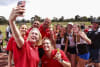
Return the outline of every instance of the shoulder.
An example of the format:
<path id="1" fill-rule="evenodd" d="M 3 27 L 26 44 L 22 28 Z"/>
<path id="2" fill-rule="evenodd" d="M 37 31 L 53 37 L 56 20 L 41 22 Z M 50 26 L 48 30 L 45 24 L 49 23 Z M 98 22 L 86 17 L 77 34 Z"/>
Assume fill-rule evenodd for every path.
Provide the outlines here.
<path id="1" fill-rule="evenodd" d="M 11 37 L 8 42 L 8 45 L 9 43 L 14 41 L 14 37 Z"/>
<path id="2" fill-rule="evenodd" d="M 41 24 L 40 27 L 41 29 L 43 26 L 43 24 Z"/>
<path id="3" fill-rule="evenodd" d="M 39 28 L 40 32 L 43 28 L 43 24 L 41 24 Z"/>

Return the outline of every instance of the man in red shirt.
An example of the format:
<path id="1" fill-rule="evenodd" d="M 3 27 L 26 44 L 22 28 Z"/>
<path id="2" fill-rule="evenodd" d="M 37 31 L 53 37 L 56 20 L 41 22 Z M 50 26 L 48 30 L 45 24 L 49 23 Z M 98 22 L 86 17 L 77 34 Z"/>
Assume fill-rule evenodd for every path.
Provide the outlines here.
<path id="1" fill-rule="evenodd" d="M 42 38 L 46 37 L 50 39 L 55 43 L 54 36 L 54 31 L 50 29 L 52 28 L 50 28 L 51 20 L 48 18 L 44 19 L 43 25 L 42 23 L 39 28 L 39 29 L 41 33 L 42 37 Z M 54 46 L 53 44 L 54 48 L 56 48 L 55 45 Z"/>
<path id="2" fill-rule="evenodd" d="M 46 18 L 43 23 L 43 24 L 40 25 L 39 29 L 42 35 L 42 38 L 46 37 L 50 37 L 50 28 L 49 27 L 51 23 L 51 20 L 48 18 Z"/>
<path id="3" fill-rule="evenodd" d="M 34 21 L 32 25 L 27 31 L 26 35 L 27 37 L 29 33 L 32 29 L 33 28 L 39 28 L 40 26 L 40 22 L 38 21 Z"/>
<path id="4" fill-rule="evenodd" d="M 45 18 L 43 23 L 40 25 L 39 29 L 41 33 L 43 39 L 44 38 L 46 37 L 49 38 L 53 41 L 53 43 L 55 43 L 53 31 L 53 30 L 50 29 L 51 20 L 49 18 Z M 40 58 L 43 56 L 44 52 L 43 47 L 42 49 L 42 45 L 39 49 L 39 52 Z M 54 48 L 56 48 L 55 44 L 54 44 L 53 44 Z"/>

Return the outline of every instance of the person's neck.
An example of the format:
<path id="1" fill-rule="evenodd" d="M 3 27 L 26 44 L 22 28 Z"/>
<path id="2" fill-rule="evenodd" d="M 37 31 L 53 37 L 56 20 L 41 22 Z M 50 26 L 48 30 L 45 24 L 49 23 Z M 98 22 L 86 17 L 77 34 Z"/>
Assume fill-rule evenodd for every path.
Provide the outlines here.
<path id="1" fill-rule="evenodd" d="M 51 58 L 51 50 L 47 52 L 44 53 L 46 54 L 48 58 Z"/>
<path id="2" fill-rule="evenodd" d="M 28 41 L 30 44 L 30 46 L 35 47 L 35 43 Z"/>
<path id="3" fill-rule="evenodd" d="M 26 35 L 22 35 L 23 39 L 25 36 Z"/>

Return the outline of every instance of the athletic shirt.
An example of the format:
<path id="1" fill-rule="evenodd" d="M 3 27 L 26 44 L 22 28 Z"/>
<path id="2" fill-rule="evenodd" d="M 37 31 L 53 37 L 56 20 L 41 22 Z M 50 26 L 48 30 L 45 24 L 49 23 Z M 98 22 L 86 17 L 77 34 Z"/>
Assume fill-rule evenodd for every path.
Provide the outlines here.
<path id="1" fill-rule="evenodd" d="M 7 26 L 6 30 L 7 34 L 7 38 L 10 38 L 11 36 L 11 31 L 10 26 Z"/>
<path id="2" fill-rule="evenodd" d="M 61 37 L 59 32 L 56 39 L 56 44 L 61 44 Z"/>
<path id="3" fill-rule="evenodd" d="M 39 61 L 38 48 L 39 47 L 32 47 L 30 42 L 25 41 L 23 46 L 21 47 L 23 48 L 18 48 L 16 43 L 13 37 L 11 37 L 8 43 L 7 50 L 9 50 L 13 52 L 13 56 L 15 65 L 15 67 L 38 67 Z M 26 39 L 25 37 L 24 39 Z"/>
<path id="4" fill-rule="evenodd" d="M 64 38 L 62 36 L 61 41 L 61 45 L 65 45 L 64 42 Z"/>
<path id="5" fill-rule="evenodd" d="M 41 24 L 39 28 L 40 32 L 42 36 L 42 38 L 46 37 L 50 38 L 51 34 L 50 32 L 50 28 L 46 28 L 44 31 L 43 24 Z"/>
<path id="6" fill-rule="evenodd" d="M 89 29 L 88 34 L 87 32 L 87 36 L 91 39 L 92 43 L 90 46 L 92 48 L 96 49 L 100 49 L 100 28 L 98 28 L 95 32 L 93 29 Z"/>
<path id="7" fill-rule="evenodd" d="M 54 59 L 55 54 L 56 56 L 57 49 L 54 49 L 51 53 L 51 58 L 48 58 L 46 54 L 44 54 L 41 60 L 42 64 L 42 67 L 63 67 L 63 65 L 61 63 Z M 64 61 L 65 61 L 70 63 L 67 57 L 63 51 L 61 50 L 60 49 L 61 57 Z"/>
<path id="8" fill-rule="evenodd" d="M 80 37 L 80 42 L 75 43 L 77 44 L 87 44 L 87 42 L 81 38 Z"/>
<path id="9" fill-rule="evenodd" d="M 75 47 L 75 42 L 72 35 L 69 35 L 68 38 L 69 42 L 69 46 L 73 47 L 74 45 Z"/>

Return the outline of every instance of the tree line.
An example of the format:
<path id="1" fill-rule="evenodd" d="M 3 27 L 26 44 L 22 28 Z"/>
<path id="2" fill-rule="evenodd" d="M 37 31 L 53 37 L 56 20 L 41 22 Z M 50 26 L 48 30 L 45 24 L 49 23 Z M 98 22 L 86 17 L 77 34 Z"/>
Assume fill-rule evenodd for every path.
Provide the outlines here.
<path id="1" fill-rule="evenodd" d="M 91 17 L 83 16 L 76 15 L 74 18 L 68 18 L 70 19 L 64 18 L 64 16 L 59 17 L 61 18 L 54 17 L 51 19 L 53 23 L 54 22 L 89 22 L 94 19 L 96 19 L 100 20 L 100 16 L 98 17 L 97 17 L 89 16 Z M 41 21 L 39 22 L 43 22 L 45 20 L 41 18 L 43 17 L 41 17 L 37 15 L 34 16 L 30 18 L 30 20 L 23 19 L 19 20 L 16 20 L 17 23 L 21 23 L 19 22 L 26 23 L 30 23 L 36 20 Z M 8 22 L 8 21 L 4 16 L 0 16 L 0 24 L 7 24 Z"/>

